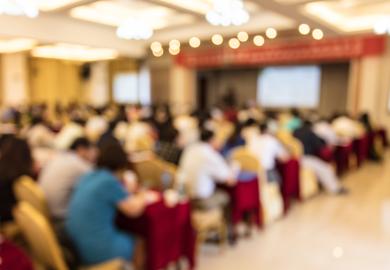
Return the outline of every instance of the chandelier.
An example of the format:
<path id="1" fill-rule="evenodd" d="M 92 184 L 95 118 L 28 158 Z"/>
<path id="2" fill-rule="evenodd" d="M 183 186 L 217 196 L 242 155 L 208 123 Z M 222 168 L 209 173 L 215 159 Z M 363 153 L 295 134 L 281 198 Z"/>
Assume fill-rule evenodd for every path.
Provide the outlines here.
<path id="1" fill-rule="evenodd" d="M 235 25 L 238 26 L 244 24 L 248 22 L 250 18 L 249 12 L 245 9 L 244 5 L 243 0 L 213 0 L 213 9 L 206 14 L 206 19 L 210 24 L 218 26 L 218 25 L 225 26 Z"/>
<path id="2" fill-rule="evenodd" d="M 36 17 L 39 15 L 39 11 L 38 7 L 34 4 L 34 1 L 28 0 L 0 0 L 0 15 L 2 14 L 16 16 L 26 16 L 32 18 Z"/>
<path id="3" fill-rule="evenodd" d="M 133 18 L 127 20 L 117 28 L 117 36 L 120 38 L 130 40 L 146 40 L 153 36 L 153 28 L 142 20 L 134 19 Z"/>

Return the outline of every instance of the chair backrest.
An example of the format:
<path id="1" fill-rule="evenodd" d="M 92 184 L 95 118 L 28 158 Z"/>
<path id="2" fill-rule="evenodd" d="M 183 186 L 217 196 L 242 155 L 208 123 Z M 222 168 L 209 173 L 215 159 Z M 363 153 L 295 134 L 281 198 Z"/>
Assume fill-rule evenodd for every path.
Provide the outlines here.
<path id="1" fill-rule="evenodd" d="M 303 146 L 300 141 L 295 138 L 294 137 L 290 132 L 283 130 L 284 131 L 279 131 L 276 135 L 277 137 L 281 142 L 291 153 L 294 157 L 301 157 L 303 154 Z"/>
<path id="2" fill-rule="evenodd" d="M 48 268 L 59 270 L 69 270 L 65 263 L 64 258 L 57 240 L 48 220 L 37 210 L 26 202 L 23 201 L 19 202 L 13 213 L 16 221 L 32 252 L 34 257 L 39 263 Z"/>
<path id="3" fill-rule="evenodd" d="M 49 212 L 47 202 L 43 191 L 30 177 L 26 176 L 21 176 L 16 182 L 14 186 L 14 192 L 16 197 L 18 201 L 24 201 L 28 203 L 32 206 L 43 215 L 47 218 L 49 218 Z"/>
<path id="4" fill-rule="evenodd" d="M 176 166 L 158 158 L 155 157 L 150 159 L 134 163 L 135 169 L 140 179 L 140 181 L 147 185 L 151 188 L 162 190 L 164 188 L 171 188 L 175 186 L 176 180 Z M 171 183 L 163 183 L 164 179 L 162 178 L 165 176 L 169 177 Z"/>
<path id="5" fill-rule="evenodd" d="M 241 170 L 246 171 L 258 173 L 260 173 L 262 170 L 259 160 L 244 147 L 237 147 L 237 148 L 233 150 L 230 156 L 230 159 L 239 163 L 241 167 Z"/>

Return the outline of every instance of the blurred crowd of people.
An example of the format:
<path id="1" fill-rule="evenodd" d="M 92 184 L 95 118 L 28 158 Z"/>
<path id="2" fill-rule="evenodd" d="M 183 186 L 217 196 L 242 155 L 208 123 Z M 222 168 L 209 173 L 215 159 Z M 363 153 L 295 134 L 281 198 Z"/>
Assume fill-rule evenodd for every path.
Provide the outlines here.
<path id="1" fill-rule="evenodd" d="M 245 147 L 258 161 L 265 173 L 266 181 L 279 186 L 283 180 L 276 168 L 276 162 L 288 160 L 294 153 L 294 148 L 281 139 L 288 135 L 301 145 L 303 151 L 300 161 L 301 165 L 314 171 L 318 181 L 330 194 L 344 194 L 348 192 L 341 184 L 332 166 L 317 155 L 325 147 L 331 148 L 347 144 L 375 128 L 367 113 L 354 118 L 346 113 L 336 113 L 329 117 L 322 117 L 314 111 L 302 112 L 296 109 L 281 111 L 264 111 L 252 102 L 248 104 L 240 109 L 227 105 L 206 110 L 198 110 L 189 114 L 172 115 L 169 105 L 149 106 L 132 105 L 124 106 L 112 105 L 101 108 L 73 104 L 65 108 L 58 106 L 51 112 L 46 105 L 2 109 L 0 117 L 0 215 L 3 221 L 13 220 L 12 209 L 16 202 L 13 192 L 13 184 L 21 175 L 30 175 L 36 179 L 46 195 L 50 211 L 58 230 L 67 234 L 75 246 L 84 264 L 92 264 L 119 257 L 129 260 L 133 259 L 136 265 L 142 265 L 141 256 L 137 256 L 142 245 L 140 240 L 113 227 L 113 220 L 117 210 L 131 217 L 140 215 L 147 205 L 156 201 L 157 194 L 141 187 L 142 183 L 132 168 L 133 163 L 153 155 L 177 166 L 177 188 L 190 198 L 195 209 L 223 208 L 227 220 L 229 215 L 229 199 L 227 194 L 217 188 L 218 183 L 235 186 L 240 168 L 229 160 L 230 153 L 238 147 Z M 370 148 L 370 159 L 380 160 L 380 155 Z"/>

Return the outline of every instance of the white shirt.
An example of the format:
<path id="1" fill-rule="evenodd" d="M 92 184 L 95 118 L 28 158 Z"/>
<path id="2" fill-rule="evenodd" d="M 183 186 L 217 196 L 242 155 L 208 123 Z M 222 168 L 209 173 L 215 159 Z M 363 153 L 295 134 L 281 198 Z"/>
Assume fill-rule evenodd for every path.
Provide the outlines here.
<path id="1" fill-rule="evenodd" d="M 75 123 L 72 122 L 67 124 L 61 129 L 60 133 L 56 136 L 55 141 L 55 147 L 60 150 L 67 150 L 76 139 L 84 136 L 84 129 L 79 125 Z"/>
<path id="2" fill-rule="evenodd" d="M 325 140 L 328 145 L 338 145 L 340 142 L 340 140 L 337 134 L 330 124 L 324 121 L 320 122 L 319 122 L 314 125 L 313 130 L 315 134 L 324 140 Z"/>
<path id="3" fill-rule="evenodd" d="M 234 177 L 233 171 L 232 170 L 222 156 L 207 143 L 198 142 L 191 145 L 185 149 L 179 165 L 179 174 L 183 182 L 189 189 L 191 198 L 209 198 L 215 191 L 216 182 L 223 182 Z"/>
<path id="4" fill-rule="evenodd" d="M 351 139 L 353 139 L 361 137 L 364 133 L 364 129 L 361 125 L 361 124 L 347 117 L 339 117 L 333 121 L 332 126 L 336 133 L 344 137 Z"/>
<path id="5" fill-rule="evenodd" d="M 88 139 L 92 140 L 90 141 L 96 142 L 100 137 L 108 128 L 108 124 L 106 120 L 103 117 L 99 116 L 93 116 L 95 117 L 90 118 L 87 123 L 85 127 L 85 133 Z"/>
<path id="6" fill-rule="evenodd" d="M 247 145 L 248 150 L 255 156 L 258 158 L 263 169 L 267 171 L 275 169 L 276 165 L 276 159 L 287 155 L 287 153 L 283 146 L 276 138 L 271 135 L 267 134 L 260 134 L 253 136 L 248 140 Z"/>
<path id="7" fill-rule="evenodd" d="M 55 137 L 54 133 L 45 126 L 41 124 L 40 124 L 33 126 L 27 133 L 27 137 L 29 144 L 33 147 L 48 147 L 52 146 Z"/>
<path id="8" fill-rule="evenodd" d="M 61 219 L 66 218 L 70 198 L 74 187 L 83 175 L 90 171 L 92 167 L 89 163 L 81 158 L 76 154 L 72 152 L 64 152 L 59 154 L 44 167 L 41 173 L 38 181 L 46 196 L 50 212 L 53 217 Z"/>

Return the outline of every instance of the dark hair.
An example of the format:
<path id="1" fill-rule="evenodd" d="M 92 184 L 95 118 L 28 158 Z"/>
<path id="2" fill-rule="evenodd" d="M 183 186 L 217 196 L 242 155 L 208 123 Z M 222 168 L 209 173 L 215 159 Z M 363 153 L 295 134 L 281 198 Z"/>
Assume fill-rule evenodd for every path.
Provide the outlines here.
<path id="1" fill-rule="evenodd" d="M 259 128 L 262 134 L 263 133 L 264 133 L 268 131 L 268 127 L 267 122 L 262 122 L 261 124 L 260 122 Z"/>
<path id="2" fill-rule="evenodd" d="M 42 116 L 34 116 L 31 120 L 31 125 L 33 126 L 41 124 L 44 124 L 44 120 Z"/>
<path id="3" fill-rule="evenodd" d="M 303 121 L 303 126 L 306 127 L 312 127 L 313 123 L 309 120 L 308 121 L 307 119 Z"/>
<path id="4" fill-rule="evenodd" d="M 12 182 L 16 180 L 20 177 L 24 175 L 32 175 L 33 171 L 33 161 L 31 151 L 27 141 L 16 137 L 8 137 L 2 144 L 1 148 L 0 161 L 0 176 L 1 181 L 6 181 Z"/>
<path id="5" fill-rule="evenodd" d="M 209 142 L 214 136 L 214 132 L 206 129 L 203 129 L 201 132 L 200 136 L 200 140 L 203 142 Z"/>
<path id="6" fill-rule="evenodd" d="M 249 127 L 253 127 L 251 126 L 257 125 L 257 121 L 252 118 L 250 118 L 244 122 L 243 127 L 244 128 Z"/>
<path id="7" fill-rule="evenodd" d="M 293 115 L 295 117 L 300 118 L 300 113 L 298 109 L 296 108 L 292 108 L 290 111 L 291 115 Z"/>
<path id="8" fill-rule="evenodd" d="M 86 123 L 87 122 L 83 119 L 79 117 L 76 117 L 72 119 L 72 123 L 73 122 L 83 127 L 85 127 Z"/>
<path id="9" fill-rule="evenodd" d="M 128 168 L 129 164 L 128 158 L 126 153 L 122 147 L 119 143 L 113 140 L 108 140 L 108 141 L 99 145 L 99 154 L 97 162 L 97 168 L 103 168 L 107 169 L 111 171 L 115 171 Z"/>
<path id="10" fill-rule="evenodd" d="M 75 139 L 69 148 L 69 150 L 70 150 L 74 151 L 80 148 L 87 148 L 91 147 L 92 144 L 91 143 L 88 139 L 84 137 L 80 137 L 80 138 Z"/>
<path id="11" fill-rule="evenodd" d="M 11 139 L 15 137 L 15 135 L 13 134 L 4 134 L 0 136 L 0 156 L 3 149 L 4 145 L 6 145 L 9 139 Z"/>

